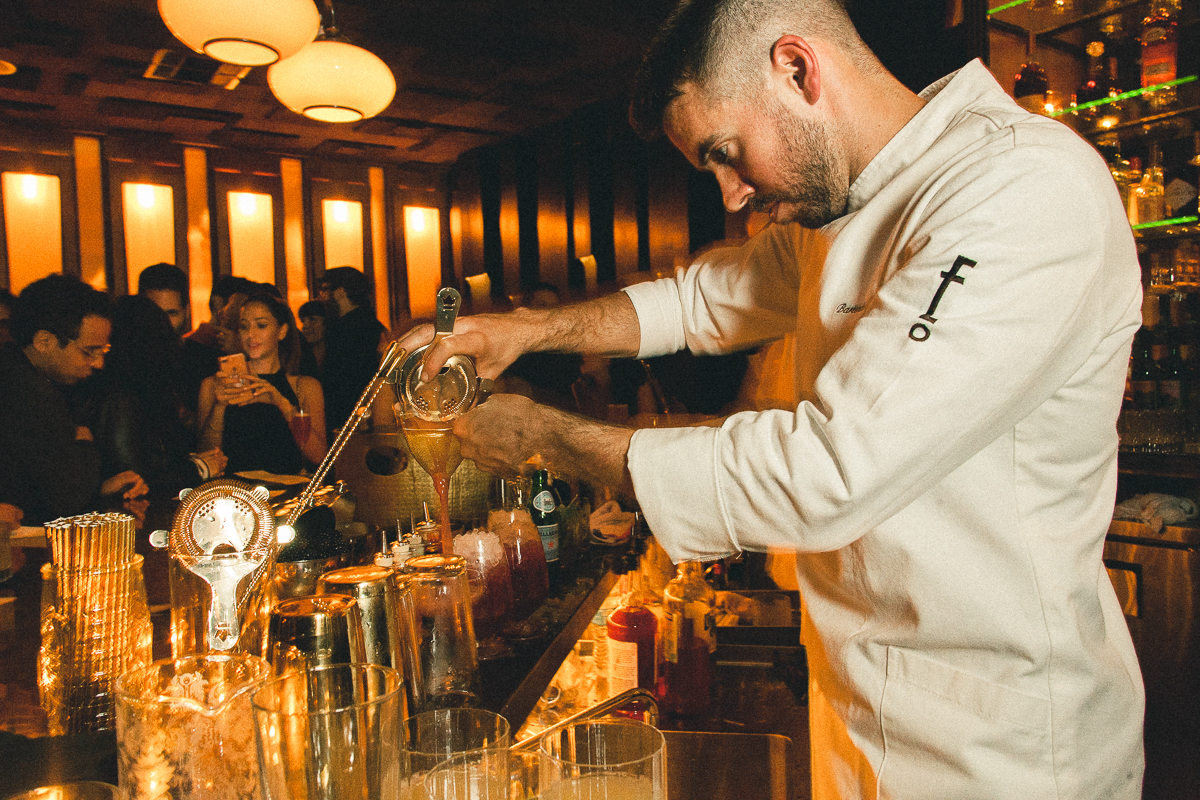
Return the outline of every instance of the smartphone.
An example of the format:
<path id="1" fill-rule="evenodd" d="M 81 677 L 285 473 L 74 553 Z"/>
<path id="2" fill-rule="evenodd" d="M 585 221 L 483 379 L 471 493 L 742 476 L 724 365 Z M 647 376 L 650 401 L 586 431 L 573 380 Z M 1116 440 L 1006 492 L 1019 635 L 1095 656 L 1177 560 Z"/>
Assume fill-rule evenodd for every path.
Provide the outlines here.
<path id="1" fill-rule="evenodd" d="M 233 354 L 220 356 L 218 360 L 220 367 L 220 371 L 230 376 L 242 376 L 248 374 L 248 368 L 246 359 L 244 354 L 239 352 Z"/>

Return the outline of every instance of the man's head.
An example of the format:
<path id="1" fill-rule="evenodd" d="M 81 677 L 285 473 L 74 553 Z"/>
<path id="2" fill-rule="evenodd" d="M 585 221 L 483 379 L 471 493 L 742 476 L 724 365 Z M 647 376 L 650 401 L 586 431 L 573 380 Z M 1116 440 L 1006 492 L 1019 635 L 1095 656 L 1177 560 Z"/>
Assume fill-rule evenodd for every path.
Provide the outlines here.
<path id="1" fill-rule="evenodd" d="M 311 300 L 301 305 L 298 311 L 298 315 L 302 329 L 303 338 L 311 344 L 319 344 L 324 338 L 327 310 L 324 304 L 317 300 Z"/>
<path id="2" fill-rule="evenodd" d="M 334 306 L 339 317 L 352 309 L 364 306 L 371 307 L 371 286 L 365 275 L 360 271 L 351 267 L 337 267 L 325 271 L 320 281 L 320 295 L 322 300 Z"/>
<path id="3" fill-rule="evenodd" d="M 76 279 L 61 275 L 52 275 L 28 285 L 19 296 L 12 324 L 14 338 L 35 367 L 51 380 L 64 385 L 73 384 L 88 377 L 104 365 L 104 355 L 108 351 L 112 311 L 108 297 Z"/>
<path id="4" fill-rule="evenodd" d="M 158 263 L 145 268 L 138 277 L 138 295 L 149 299 L 161 308 L 167 315 L 175 332 L 181 335 L 188 330 L 187 302 L 188 292 L 188 279 L 185 273 L 176 266 L 166 263 Z"/>
<path id="5" fill-rule="evenodd" d="M 245 278 L 236 276 L 223 276 L 214 283 L 210 293 L 209 308 L 212 315 L 212 321 L 214 325 L 219 324 L 222 313 L 230 299 L 236 294 L 246 295 L 253 294 L 257 289 L 257 284 Z"/>
<path id="6" fill-rule="evenodd" d="M 840 0 L 684 0 L 666 22 L 650 49 L 637 79 L 630 109 L 631 122 L 641 135 L 651 137 L 661 129 L 695 166 L 712 171 L 720 183 L 726 206 L 733 212 L 744 206 L 771 213 L 776 221 L 795 221 L 816 228 L 845 213 L 851 171 L 836 100 L 831 98 L 831 77 L 841 73 L 879 74 L 884 70 L 858 36 Z"/>

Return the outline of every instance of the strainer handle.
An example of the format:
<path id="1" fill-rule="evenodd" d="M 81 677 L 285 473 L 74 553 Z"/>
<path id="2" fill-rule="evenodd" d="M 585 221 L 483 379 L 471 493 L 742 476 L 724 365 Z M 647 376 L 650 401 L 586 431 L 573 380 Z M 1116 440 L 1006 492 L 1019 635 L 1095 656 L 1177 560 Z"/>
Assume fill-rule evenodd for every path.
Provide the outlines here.
<path id="1" fill-rule="evenodd" d="M 312 499 L 327 473 L 340 454 L 346 443 L 357 427 L 385 383 L 395 382 L 395 373 L 408 352 L 396 342 L 392 342 L 382 359 L 377 371 L 364 389 L 356 405 L 309 482 L 303 491 L 285 523 L 290 526 L 294 525 L 300 515 L 310 507 Z"/>

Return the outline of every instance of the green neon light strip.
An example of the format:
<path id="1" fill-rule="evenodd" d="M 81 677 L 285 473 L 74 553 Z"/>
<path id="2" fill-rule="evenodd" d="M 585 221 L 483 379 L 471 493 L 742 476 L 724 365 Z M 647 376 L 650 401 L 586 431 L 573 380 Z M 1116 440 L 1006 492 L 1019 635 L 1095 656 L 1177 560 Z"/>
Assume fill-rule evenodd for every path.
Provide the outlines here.
<path id="1" fill-rule="evenodd" d="M 988 16 L 996 14 L 1017 6 L 1030 2 L 1032 0 L 1012 0 L 1012 1 L 988 10 Z"/>
<path id="2" fill-rule="evenodd" d="M 1200 76 L 1192 75 L 1140 89 L 1127 91 L 1114 96 L 1101 99 L 1066 108 L 1051 114 L 1052 118 L 1066 114 L 1121 101 L 1163 89 L 1197 81 Z"/>
<path id="3" fill-rule="evenodd" d="M 1067 108 L 1054 112 L 1053 116 L 1058 116 L 1075 111 L 1085 110 L 1091 108 L 1113 103 L 1139 96 L 1159 90 L 1196 81 L 1198 76 L 1192 75 L 1148 87 L 1132 90 L 1113 96 Z"/>
<path id="4" fill-rule="evenodd" d="M 1142 230 L 1173 225 L 1183 225 L 1200 222 L 1200 217 L 1194 216 L 1189 216 L 1185 217 L 1180 217 L 1158 221 L 1143 223 L 1132 226 L 1133 230 Z"/>

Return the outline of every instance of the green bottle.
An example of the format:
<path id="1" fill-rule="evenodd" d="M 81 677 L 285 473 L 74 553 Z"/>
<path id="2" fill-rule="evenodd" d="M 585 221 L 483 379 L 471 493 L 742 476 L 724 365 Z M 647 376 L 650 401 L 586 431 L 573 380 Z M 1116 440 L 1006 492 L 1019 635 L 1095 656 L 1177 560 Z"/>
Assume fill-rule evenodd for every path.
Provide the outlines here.
<path id="1" fill-rule="evenodd" d="M 561 520 L 559 501 L 553 490 L 547 470 L 538 470 L 533 475 L 531 493 L 530 514 L 541 538 L 548 568 L 552 581 L 557 572 L 559 564 Z"/>

